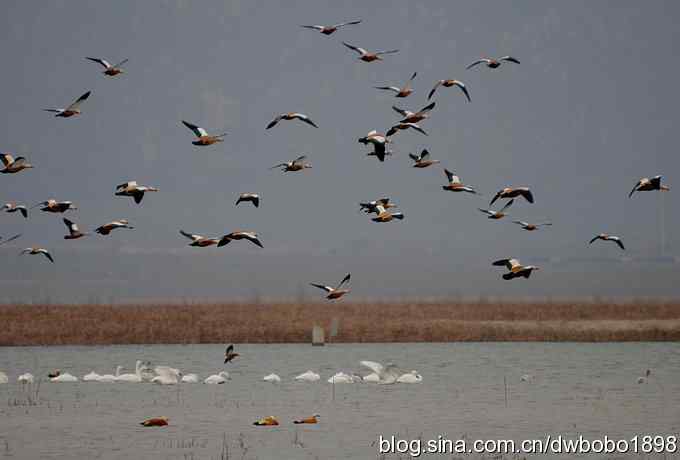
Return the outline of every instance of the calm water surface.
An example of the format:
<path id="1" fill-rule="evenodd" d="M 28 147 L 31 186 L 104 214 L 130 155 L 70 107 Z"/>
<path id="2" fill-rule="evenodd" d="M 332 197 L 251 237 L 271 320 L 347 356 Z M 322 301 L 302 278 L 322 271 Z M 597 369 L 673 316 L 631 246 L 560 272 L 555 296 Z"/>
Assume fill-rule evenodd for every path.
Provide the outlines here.
<path id="1" fill-rule="evenodd" d="M 440 435 L 454 439 L 537 439 L 548 435 L 627 438 L 637 434 L 680 434 L 680 344 L 632 344 L 456 343 L 452 344 L 356 344 L 315 347 L 307 345 L 245 345 L 237 347 L 242 356 L 227 366 L 233 379 L 225 385 L 184 384 L 175 387 L 128 383 L 40 383 L 37 402 L 32 400 L 30 392 L 14 382 L 23 371 L 43 376 L 56 367 L 80 377 L 90 371 L 112 374 L 119 363 L 133 373 L 135 360 L 140 359 L 173 366 L 205 377 L 223 370 L 223 347 L 213 345 L 1 348 L 0 369 L 8 374 L 11 384 L 0 385 L 0 458 L 25 459 L 316 459 L 379 459 L 376 442 L 379 435 L 432 439 Z M 417 369 L 424 377 L 423 383 L 411 385 L 339 384 L 334 389 L 325 380 L 337 371 L 368 373 L 359 367 L 360 359 L 396 363 L 406 370 Z M 143 428 L 137 423 L 147 417 L 168 415 L 171 425 L 164 428 Z M 309 369 L 321 373 L 322 381 L 314 383 L 293 382 L 292 377 Z M 315 413 L 322 414 L 320 425 L 295 426 L 288 421 Z M 266 415 L 276 415 L 283 424 L 277 427 L 254 427 L 252 422 Z M 665 458 L 659 455 L 583 455 L 587 458 Z M 261 377 L 274 371 L 284 379 L 279 385 L 263 382 Z M 648 368 L 653 371 L 648 383 L 639 385 L 636 380 Z M 532 383 L 521 382 L 523 374 L 534 375 Z M 409 458 L 389 454 L 383 458 Z M 427 455 L 423 458 L 453 458 Z"/>

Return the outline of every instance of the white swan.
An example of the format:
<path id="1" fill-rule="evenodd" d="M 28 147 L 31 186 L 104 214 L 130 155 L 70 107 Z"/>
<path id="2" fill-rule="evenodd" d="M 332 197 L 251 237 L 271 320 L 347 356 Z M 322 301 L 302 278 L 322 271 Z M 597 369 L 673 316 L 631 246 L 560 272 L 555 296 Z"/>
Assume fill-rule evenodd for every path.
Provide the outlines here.
<path id="1" fill-rule="evenodd" d="M 355 381 L 354 377 L 351 375 L 347 374 L 343 372 L 339 372 L 332 376 L 328 379 L 328 383 L 336 384 L 341 383 L 354 383 Z"/>
<path id="2" fill-rule="evenodd" d="M 137 359 L 135 366 L 135 373 L 133 374 L 129 373 L 117 375 L 116 381 L 126 382 L 133 383 L 141 383 L 143 380 L 141 375 L 142 361 Z"/>
<path id="3" fill-rule="evenodd" d="M 408 384 L 417 383 L 421 383 L 422 381 L 422 376 L 419 374 L 414 369 L 410 372 L 402 375 L 397 379 L 397 383 L 410 383 Z"/>
<path id="4" fill-rule="evenodd" d="M 641 376 L 637 378 L 637 383 L 640 384 L 647 383 L 648 381 L 648 379 L 651 374 L 651 370 L 649 369 L 647 369 L 645 373 L 645 376 Z"/>
<path id="5" fill-rule="evenodd" d="M 397 380 L 401 374 L 398 373 L 396 365 L 390 363 L 384 366 L 380 363 L 375 362 L 371 361 L 362 361 L 359 363 L 363 366 L 368 368 L 374 372 L 378 377 L 378 384 L 394 384 Z"/>
<path id="6" fill-rule="evenodd" d="M 190 373 L 183 376 L 181 380 L 182 383 L 199 383 L 199 379 L 198 375 L 194 373 Z"/>
<path id="7" fill-rule="evenodd" d="M 116 382 L 121 370 L 122 370 L 122 366 L 117 366 L 116 368 L 115 375 L 113 374 L 105 374 L 101 375 L 97 381 L 103 383 L 112 383 Z"/>
<path id="8" fill-rule="evenodd" d="M 295 380 L 302 381 L 311 382 L 315 382 L 319 380 L 320 380 L 320 375 L 310 370 L 308 370 L 308 371 L 295 377 Z"/>
<path id="9" fill-rule="evenodd" d="M 381 380 L 378 374 L 374 372 L 368 374 L 361 379 L 365 382 L 373 383 L 377 383 Z"/>
<path id="10" fill-rule="evenodd" d="M 51 383 L 52 382 L 78 382 L 78 378 L 68 373 L 62 373 L 56 377 L 50 378 Z"/>
<path id="11" fill-rule="evenodd" d="M 102 376 L 93 371 L 91 371 L 91 372 L 83 376 L 82 379 L 84 381 L 99 381 L 99 380 L 101 377 Z"/>
<path id="12" fill-rule="evenodd" d="M 533 383 L 534 381 L 534 376 L 530 374 L 523 374 L 520 379 L 522 382 Z"/>
<path id="13" fill-rule="evenodd" d="M 34 376 L 30 373 L 25 373 L 21 375 L 20 375 L 17 380 L 20 383 L 30 383 L 30 384 L 34 383 Z"/>
<path id="14" fill-rule="evenodd" d="M 5 373 L 0 371 L 0 384 L 7 384 L 9 380 L 8 379 L 7 375 Z"/>
<path id="15" fill-rule="evenodd" d="M 181 378 L 181 372 L 177 369 L 166 366 L 157 366 L 153 369 L 157 375 L 150 382 L 163 385 L 173 385 L 178 384 Z"/>
<path id="16" fill-rule="evenodd" d="M 156 375 L 151 366 L 151 363 L 147 361 L 147 362 L 142 363 L 140 366 L 140 374 L 139 374 L 142 379 L 143 382 L 150 382 Z"/>
<path id="17" fill-rule="evenodd" d="M 281 379 L 277 374 L 273 373 L 272 374 L 266 375 L 263 379 L 263 381 L 274 383 L 278 383 L 281 382 Z"/>
<path id="18" fill-rule="evenodd" d="M 229 373 L 225 371 L 223 371 L 218 374 L 212 375 L 206 378 L 203 383 L 206 384 L 222 384 L 226 383 L 226 381 L 230 379 Z"/>

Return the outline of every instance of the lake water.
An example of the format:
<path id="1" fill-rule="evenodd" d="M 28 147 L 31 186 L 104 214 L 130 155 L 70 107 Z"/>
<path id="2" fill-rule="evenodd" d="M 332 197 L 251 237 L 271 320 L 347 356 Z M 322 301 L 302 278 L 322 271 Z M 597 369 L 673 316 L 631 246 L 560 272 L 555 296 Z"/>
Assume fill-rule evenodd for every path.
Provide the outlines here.
<path id="1" fill-rule="evenodd" d="M 40 383 L 37 402 L 32 400 L 29 390 L 14 382 L 23 371 L 43 376 L 56 367 L 80 377 L 89 372 L 112 373 L 119 363 L 133 373 L 136 358 L 206 376 L 223 370 L 223 346 L 207 345 L 1 348 L 0 369 L 9 375 L 10 384 L 0 385 L 0 458 L 25 459 L 342 459 L 409 458 L 407 454 L 378 455 L 377 436 L 435 439 L 440 435 L 452 439 L 543 439 L 547 434 L 594 439 L 604 436 L 627 439 L 637 434 L 680 434 L 680 344 L 660 343 L 598 344 L 492 343 L 456 343 L 448 344 L 343 344 L 314 347 L 307 345 L 237 345 L 240 357 L 226 366 L 233 379 L 224 385 L 185 384 L 176 386 L 124 383 Z M 329 384 L 325 380 L 337 371 L 369 373 L 358 365 L 360 360 L 398 363 L 405 370 L 417 369 L 424 381 L 413 385 Z M 171 424 L 163 428 L 145 428 L 138 425 L 142 419 L 165 415 Z M 315 383 L 294 382 L 292 377 L 309 369 L 321 373 L 322 380 Z M 629 454 L 581 455 L 588 458 L 664 458 L 660 455 Z M 252 422 L 266 415 L 274 415 L 283 423 L 277 427 L 255 427 Z M 316 413 L 322 415 L 318 425 L 293 425 L 289 421 Z M 274 371 L 284 379 L 279 385 L 262 382 L 262 377 Z M 653 373 L 645 384 L 635 382 L 649 367 Z M 523 374 L 534 375 L 533 383 L 520 381 Z M 531 455 L 527 458 L 556 458 L 552 456 Z M 422 458 L 453 458 L 428 454 Z M 476 454 L 464 458 L 495 458 Z M 525 455 L 507 455 L 502 458 L 521 458 Z M 665 458 L 680 458 L 676 452 Z"/>

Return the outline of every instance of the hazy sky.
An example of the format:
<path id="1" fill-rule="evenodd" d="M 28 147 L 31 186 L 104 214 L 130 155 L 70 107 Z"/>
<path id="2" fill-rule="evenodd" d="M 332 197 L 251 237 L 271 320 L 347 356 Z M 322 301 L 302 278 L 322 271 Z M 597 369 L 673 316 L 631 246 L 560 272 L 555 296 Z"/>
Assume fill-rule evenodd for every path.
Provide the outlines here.
<path id="1" fill-rule="evenodd" d="M 480 2 L 196 1 L 94 1 L 6 2 L 0 22 L 0 50 L 4 59 L 0 95 L 3 109 L 0 151 L 27 155 L 36 169 L 0 178 L 1 200 L 32 204 L 46 199 L 73 200 L 80 209 L 69 216 L 88 231 L 110 220 L 127 217 L 137 229 L 65 242 L 62 216 L 33 212 L 25 222 L 18 214 L 1 214 L 3 236 L 23 232 L 22 239 L 0 250 L 5 260 L 0 269 L 2 301 L 164 298 L 318 297 L 323 293 L 305 285 L 309 281 L 333 283 L 352 271 L 354 297 L 501 296 L 680 296 L 679 264 L 649 262 L 661 254 L 660 221 L 665 208 L 665 256 L 680 256 L 677 206 L 680 183 L 677 133 L 679 105 L 680 4 L 676 2 Z M 415 110 L 427 105 L 426 95 L 439 78 L 458 78 L 467 84 L 473 101 L 469 104 L 455 88 L 438 90 L 432 118 L 422 123 L 430 136 L 405 131 L 394 136 L 394 156 L 379 164 L 356 139 L 373 129 L 384 131 L 399 118 L 391 104 Z M 516 202 L 507 219 L 489 222 L 478 210 L 505 185 L 530 185 L 537 203 Z M 424 148 L 485 195 L 479 197 L 445 192 L 440 188 L 446 181 L 441 168 L 413 169 L 407 153 Z M 259 231 L 265 250 L 242 241 L 223 248 L 189 248 L 179 229 L 210 236 L 241 229 Z M 404 221 L 378 225 L 357 210 L 358 201 L 390 196 L 407 216 Z M 512 256 L 544 268 L 529 280 L 503 281 L 492 260 Z M 161 188 L 137 206 L 131 199 L 113 196 L 115 185 L 131 179 Z M 193 134 L 179 123 L 184 118 L 216 133 L 229 131 L 225 143 L 203 148 L 192 147 Z M 627 194 L 640 177 L 665 174 L 671 193 L 642 193 L 628 200 Z M 64 106 L 87 90 L 93 90 L 80 118 L 58 119 L 40 109 Z M 341 41 L 370 49 L 400 49 L 382 62 L 363 64 Z M 99 56 L 115 62 L 129 57 L 125 75 L 107 79 L 85 56 Z M 301 110 L 318 123 L 318 130 L 299 122 L 285 122 L 266 132 L 264 127 L 278 113 Z M 288 176 L 267 168 L 305 153 L 314 169 Z M 518 57 L 523 64 L 465 70 L 465 66 L 482 55 Z M 413 95 L 398 100 L 372 86 L 402 83 L 416 70 Z M 364 22 L 328 36 L 297 27 L 301 24 L 329 24 L 357 18 Z M 50 248 L 56 260 L 54 266 L 40 257 L 16 257 L 21 248 L 35 244 Z M 628 248 L 624 255 L 613 243 L 586 244 L 594 234 L 604 231 L 620 235 Z M 555 222 L 553 227 L 529 233 L 510 223 L 514 219 Z M 262 207 L 233 206 L 239 192 L 260 192 Z"/>

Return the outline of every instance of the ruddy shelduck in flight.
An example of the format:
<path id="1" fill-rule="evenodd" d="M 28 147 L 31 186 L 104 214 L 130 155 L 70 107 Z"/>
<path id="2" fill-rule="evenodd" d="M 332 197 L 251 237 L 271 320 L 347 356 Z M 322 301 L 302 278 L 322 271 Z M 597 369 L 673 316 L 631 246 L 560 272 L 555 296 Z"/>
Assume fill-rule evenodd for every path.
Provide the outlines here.
<path id="1" fill-rule="evenodd" d="M 63 213 L 70 210 L 77 210 L 72 201 L 57 201 L 53 199 L 50 199 L 45 201 L 38 203 L 31 208 L 32 209 L 36 207 L 41 207 L 40 210 L 45 212 L 58 213 Z"/>
<path id="2" fill-rule="evenodd" d="M 380 198 L 380 199 L 367 202 L 363 202 L 359 203 L 360 207 L 360 211 L 363 211 L 368 214 L 373 213 L 379 214 L 378 208 L 379 206 L 385 209 L 396 207 L 396 204 L 392 203 L 389 198 Z"/>
<path id="3" fill-rule="evenodd" d="M 234 352 L 234 346 L 235 345 L 231 344 L 226 348 L 225 353 L 224 365 L 230 362 L 236 358 L 236 357 L 240 356 L 239 353 Z"/>
<path id="4" fill-rule="evenodd" d="M 408 96 L 413 93 L 412 84 L 413 81 L 417 75 L 417 72 L 414 72 L 410 78 L 403 87 L 389 86 L 380 86 L 374 87 L 374 89 L 391 91 L 395 93 L 395 97 L 400 98 L 404 98 Z"/>
<path id="5" fill-rule="evenodd" d="M 358 139 L 358 142 L 365 145 L 369 144 L 369 143 L 373 145 L 374 151 L 369 153 L 368 156 L 376 156 L 382 163 L 385 159 L 385 156 L 391 153 L 386 151 L 386 146 L 390 141 L 386 135 L 381 134 L 374 130 L 369 132 L 366 136 Z"/>
<path id="6" fill-rule="evenodd" d="M 237 206 L 242 202 L 251 202 L 257 209 L 259 206 L 260 201 L 260 197 L 258 194 L 252 193 L 241 193 L 238 198 L 235 204 Z"/>
<path id="7" fill-rule="evenodd" d="M 489 216 L 487 218 L 497 220 L 502 218 L 508 215 L 504 212 L 514 203 L 514 199 L 506 203 L 499 211 L 495 211 L 488 209 L 477 208 L 481 211 Z"/>
<path id="8" fill-rule="evenodd" d="M 17 239 L 21 237 L 23 235 L 21 234 L 17 234 L 9 238 L 0 241 L 0 245 L 8 243 Z M 1 237 L 0 237 L 1 240 L 3 238 Z"/>
<path id="9" fill-rule="evenodd" d="M 524 221 L 513 221 L 513 223 L 520 225 L 522 229 L 529 231 L 534 231 L 543 226 L 552 226 L 552 222 L 545 222 L 534 224 L 529 223 Z"/>
<path id="10" fill-rule="evenodd" d="M 396 53 L 400 50 L 396 50 L 398 49 L 386 51 L 370 52 L 365 49 L 351 45 L 343 41 L 343 45 L 359 54 L 358 59 L 365 62 L 371 62 L 375 61 L 382 60 L 381 56 L 387 54 L 391 54 Z"/>
<path id="11" fill-rule="evenodd" d="M 412 129 L 422 134 L 428 136 L 427 132 L 420 127 L 417 123 L 399 123 L 391 127 L 386 133 L 386 137 L 391 137 L 399 131 L 403 130 Z"/>
<path id="12" fill-rule="evenodd" d="M 500 198 L 508 199 L 515 198 L 520 196 L 527 200 L 530 203 L 534 203 L 534 198 L 532 193 L 529 187 L 506 187 L 497 192 L 494 196 L 490 202 L 492 206 L 494 202 Z"/>
<path id="13" fill-rule="evenodd" d="M 69 234 L 64 236 L 64 239 L 70 240 L 77 239 L 87 235 L 87 233 L 81 232 L 77 224 L 68 219 L 64 218 L 63 221 L 67 228 L 68 228 Z"/>
<path id="14" fill-rule="evenodd" d="M 209 135 L 206 130 L 198 126 L 183 120 L 182 119 L 182 123 L 188 128 L 196 135 L 197 139 L 191 142 L 193 145 L 200 146 L 207 146 L 224 141 L 224 137 L 228 134 L 224 133 L 217 135 Z"/>
<path id="15" fill-rule="evenodd" d="M 52 256 L 47 249 L 39 247 L 30 247 L 22 250 L 20 254 L 24 254 L 35 255 L 41 254 L 45 256 L 50 262 L 54 263 L 54 260 Z"/>
<path id="16" fill-rule="evenodd" d="M 347 288 L 343 289 L 342 286 L 349 282 L 351 277 L 349 272 L 336 287 L 327 286 L 322 284 L 310 283 L 310 285 L 326 291 L 327 293 L 326 300 L 333 300 L 338 299 L 351 291 Z"/>
<path id="17" fill-rule="evenodd" d="M 91 91 L 88 91 L 81 96 L 65 109 L 44 109 L 44 111 L 56 113 L 55 117 L 60 117 L 67 118 L 76 115 L 80 115 L 81 113 L 80 107 L 83 102 L 89 98 Z"/>
<path id="18" fill-rule="evenodd" d="M 281 163 L 268 169 L 272 169 L 281 168 L 282 172 L 290 172 L 303 171 L 301 170 L 312 168 L 311 164 L 304 161 L 308 158 L 305 154 L 293 160 L 285 163 Z"/>
<path id="19" fill-rule="evenodd" d="M 497 58 L 491 58 L 485 57 L 478 60 L 472 63 L 465 68 L 470 69 L 480 64 L 485 64 L 488 68 L 495 69 L 499 67 L 504 61 L 511 62 L 516 64 L 520 64 L 519 60 L 511 56 L 505 56 Z"/>
<path id="20" fill-rule="evenodd" d="M 598 240 L 607 241 L 612 241 L 616 243 L 622 250 L 626 250 L 625 249 L 624 245 L 620 237 L 604 233 L 600 233 L 594 237 L 589 241 L 589 245 Z"/>
<path id="21" fill-rule="evenodd" d="M 18 211 L 22 214 L 24 218 L 28 218 L 28 210 L 26 206 L 24 205 L 19 205 L 13 202 L 10 202 L 5 204 L 2 209 L 3 209 L 8 213 L 14 213 Z"/>
<path id="22" fill-rule="evenodd" d="M 523 266 L 518 259 L 512 258 L 508 259 L 503 259 L 492 262 L 494 266 L 504 266 L 510 271 L 502 275 L 503 280 L 511 280 L 515 278 L 523 277 L 528 279 L 533 271 L 538 271 L 540 268 L 536 266 L 532 265 Z"/>
<path id="23" fill-rule="evenodd" d="M 188 246 L 197 247 L 208 247 L 213 245 L 217 245 L 220 241 L 220 238 L 210 238 L 195 234 L 191 234 L 180 229 L 180 234 L 191 240 Z"/>
<path id="24" fill-rule="evenodd" d="M 11 154 L 6 153 L 4 154 L 0 154 L 0 160 L 3 164 L 3 168 L 0 169 L 0 173 L 6 174 L 10 174 L 17 173 L 25 169 L 33 168 L 33 165 L 27 162 L 26 157 L 20 156 L 15 159 Z"/>
<path id="25" fill-rule="evenodd" d="M 401 212 L 392 213 L 388 211 L 379 204 L 376 208 L 376 212 L 377 216 L 371 219 L 373 221 L 379 223 L 391 222 L 395 219 L 400 220 L 404 220 L 404 214 Z"/>
<path id="26" fill-rule="evenodd" d="M 318 127 L 308 116 L 302 113 L 294 112 L 289 112 L 277 116 L 267 125 L 265 129 L 271 129 L 281 121 L 284 120 L 288 121 L 296 119 L 302 121 L 307 124 L 316 128 Z"/>
<path id="27" fill-rule="evenodd" d="M 465 186 L 461 181 L 459 177 L 452 172 L 447 169 L 444 169 L 444 172 L 447 178 L 448 178 L 449 184 L 441 186 L 445 190 L 455 192 L 466 192 L 474 194 L 478 193 L 470 186 Z"/>
<path id="28" fill-rule="evenodd" d="M 114 229 L 122 228 L 129 229 L 134 229 L 134 227 L 129 225 L 128 220 L 124 219 L 118 219 L 120 220 L 113 221 L 105 224 L 95 229 L 95 233 L 106 236 L 110 234 Z"/>
<path id="29" fill-rule="evenodd" d="M 417 112 L 413 112 L 406 110 L 393 106 L 392 109 L 404 117 L 399 123 L 417 123 L 430 117 L 429 112 L 435 107 L 436 103 L 433 102 L 428 105 Z"/>
<path id="30" fill-rule="evenodd" d="M 466 86 L 463 82 L 453 79 L 448 79 L 446 80 L 438 80 L 428 95 L 428 100 L 430 100 L 436 91 L 440 86 L 447 88 L 454 86 L 458 87 L 463 93 L 469 102 L 471 102 L 470 96 Z"/>
<path id="31" fill-rule="evenodd" d="M 427 149 L 423 149 L 419 156 L 413 153 L 409 153 L 409 157 L 414 161 L 413 168 L 425 168 L 430 166 L 436 164 L 440 163 L 440 160 L 436 160 L 430 159 L 430 154 Z"/>
<path id="32" fill-rule="evenodd" d="M 138 185 L 137 181 L 129 181 L 118 185 L 117 184 L 115 194 L 117 196 L 124 196 L 133 197 L 135 203 L 140 204 L 146 192 L 156 192 L 160 190 L 155 187 Z"/>
<path id="33" fill-rule="evenodd" d="M 104 67 L 103 75 L 104 74 L 111 77 L 116 76 L 124 72 L 121 67 L 130 59 L 126 59 L 112 66 L 108 61 L 100 58 L 86 57 L 86 59 L 99 64 Z"/>
<path id="34" fill-rule="evenodd" d="M 249 241 L 259 247 L 264 248 L 262 244 L 257 233 L 253 232 L 245 231 L 235 231 L 223 236 L 218 243 L 218 248 L 227 245 L 230 241 L 234 240 L 236 241 L 244 239 Z"/>
<path id="35" fill-rule="evenodd" d="M 658 175 L 651 178 L 641 178 L 634 187 L 629 194 L 629 199 L 637 191 L 653 191 L 657 190 L 662 191 L 669 191 L 670 187 L 666 185 L 662 185 L 661 183 L 663 176 Z"/>
<path id="36" fill-rule="evenodd" d="M 322 34 L 326 35 L 330 35 L 337 31 L 339 28 L 344 27 L 348 25 L 356 25 L 361 23 L 363 21 L 360 19 L 357 20 L 349 21 L 333 25 L 323 26 L 325 25 L 301 25 L 300 27 L 308 29 L 316 30 Z"/>

